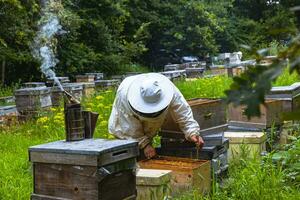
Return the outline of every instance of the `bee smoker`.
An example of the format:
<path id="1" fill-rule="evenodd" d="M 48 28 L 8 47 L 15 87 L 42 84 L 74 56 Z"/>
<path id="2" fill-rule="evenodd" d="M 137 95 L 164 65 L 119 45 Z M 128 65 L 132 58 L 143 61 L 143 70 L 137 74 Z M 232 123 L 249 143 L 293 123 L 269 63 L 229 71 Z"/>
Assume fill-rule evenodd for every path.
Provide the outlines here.
<path id="1" fill-rule="evenodd" d="M 72 96 L 72 95 L 65 91 L 64 94 L 65 94 L 64 103 L 65 122 L 66 132 L 66 141 L 75 141 L 82 140 L 86 138 L 92 138 L 96 125 L 96 124 L 98 117 L 98 113 L 87 111 L 83 111 L 80 102 Z"/>

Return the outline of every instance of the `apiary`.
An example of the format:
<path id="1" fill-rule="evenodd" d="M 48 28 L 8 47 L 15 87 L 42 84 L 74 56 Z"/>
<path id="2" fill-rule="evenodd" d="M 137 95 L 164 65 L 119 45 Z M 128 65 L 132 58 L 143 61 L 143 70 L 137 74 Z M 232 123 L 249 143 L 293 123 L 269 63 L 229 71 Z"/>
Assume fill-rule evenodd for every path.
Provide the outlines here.
<path id="1" fill-rule="evenodd" d="M 138 154 L 138 146 L 137 142 L 129 140 L 115 140 L 93 139 L 86 139 L 84 140 L 71 142 L 59 141 L 33 146 L 29 148 L 29 159 L 32 163 L 33 169 L 34 188 L 31 197 L 32 200 L 48 199 L 50 200 L 65 199 L 111 200 L 122 199 L 136 199 L 136 158 Z"/>
<path id="2" fill-rule="evenodd" d="M 251 157 L 258 156 L 259 156 L 261 152 L 266 151 L 266 141 L 267 137 L 265 133 L 261 132 L 241 132 L 230 131 L 223 133 L 225 134 L 225 138 L 229 139 L 229 144 L 228 157 L 229 159 L 233 159 L 240 156 L 242 151 L 246 151 L 244 152 Z"/>
<path id="3" fill-rule="evenodd" d="M 282 103 L 283 108 L 283 112 L 289 112 L 294 111 L 298 109 L 300 109 L 300 83 L 298 82 L 299 83 L 295 83 L 289 86 L 284 86 L 272 87 L 270 92 L 267 96 L 266 94 L 266 99 L 271 99 L 280 100 Z"/>
<path id="4" fill-rule="evenodd" d="M 15 96 L 15 100 L 17 111 L 23 115 L 29 115 L 33 114 L 42 109 L 50 108 L 52 104 L 51 99 L 50 93 L 50 89 L 46 87 L 36 87 L 34 88 L 22 88 L 17 90 L 16 89 L 14 94 Z"/>
<path id="5" fill-rule="evenodd" d="M 181 158 L 164 156 L 160 156 L 153 159 L 140 161 L 139 166 L 143 169 L 153 169 L 170 170 L 172 171 L 171 176 L 171 194 L 174 195 L 179 194 L 188 190 L 195 189 L 203 193 L 209 193 L 211 186 L 211 180 L 210 161 L 204 160 L 196 160 L 185 158 Z"/>
<path id="6" fill-rule="evenodd" d="M 77 83 L 86 82 L 94 82 L 95 80 L 95 76 L 93 75 L 77 75 L 76 77 L 76 81 Z"/>
<path id="7" fill-rule="evenodd" d="M 253 117 L 250 119 L 248 119 L 244 112 L 245 107 L 243 106 L 239 106 L 235 107 L 231 104 L 229 105 L 228 112 L 228 125 L 233 126 L 245 128 L 254 128 L 265 129 L 270 127 L 274 124 L 276 126 L 278 126 L 282 124 L 281 114 L 282 112 L 282 104 L 280 101 L 276 100 L 266 100 L 266 106 L 262 105 L 260 106 L 261 116 L 259 117 Z"/>
<path id="8" fill-rule="evenodd" d="M 137 193 L 137 200 L 158 200 L 167 199 L 169 195 L 171 175 L 172 170 L 168 170 L 146 169 L 139 169 L 138 168 L 136 177 Z"/>
<path id="9" fill-rule="evenodd" d="M 80 83 L 65 83 L 61 86 L 63 86 L 63 89 L 72 95 L 77 99 L 79 100 L 82 98 L 83 92 L 83 85 Z M 58 87 L 56 86 L 51 88 L 51 98 L 53 106 L 59 106 L 63 98 L 63 91 Z"/>
<path id="10" fill-rule="evenodd" d="M 205 130 L 211 128 L 221 126 L 226 126 L 227 122 L 226 117 L 226 107 L 224 102 L 220 99 L 192 99 L 187 101 L 190 106 L 192 110 L 194 119 L 198 122 L 201 128 L 201 130 Z M 180 129 L 170 114 L 168 114 L 165 121 L 164 122 L 161 129 L 163 133 L 163 131 L 180 131 Z"/>
<path id="11" fill-rule="evenodd" d="M 186 76 L 189 78 L 198 78 L 203 76 L 204 68 L 187 68 L 185 69 L 186 73 Z"/>

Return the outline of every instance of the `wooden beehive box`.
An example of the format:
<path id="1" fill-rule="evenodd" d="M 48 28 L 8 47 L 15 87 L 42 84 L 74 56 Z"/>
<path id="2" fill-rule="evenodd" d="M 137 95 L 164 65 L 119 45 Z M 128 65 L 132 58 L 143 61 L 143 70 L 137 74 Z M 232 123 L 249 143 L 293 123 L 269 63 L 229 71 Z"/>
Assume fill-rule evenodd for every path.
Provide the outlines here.
<path id="1" fill-rule="evenodd" d="M 70 82 L 69 77 L 56 77 L 62 85 L 64 83 L 69 83 Z M 56 85 L 56 82 L 55 84 L 54 79 L 50 78 L 52 79 L 47 79 L 46 84 L 48 87 L 52 87 Z"/>
<path id="2" fill-rule="evenodd" d="M 95 72 L 93 73 L 85 73 L 85 75 L 94 75 L 96 81 L 97 80 L 102 80 L 104 78 L 104 74 L 103 73 Z"/>
<path id="3" fill-rule="evenodd" d="M 224 102 L 220 99 L 192 99 L 187 101 L 191 108 L 193 113 L 194 119 L 199 123 L 201 130 L 209 129 L 210 128 L 215 127 L 226 124 L 227 123 L 226 116 L 226 107 Z M 162 126 L 161 130 L 164 131 L 176 131 L 180 132 L 181 131 L 179 127 L 170 114 L 168 114 L 165 121 Z"/>
<path id="4" fill-rule="evenodd" d="M 137 142 L 128 140 L 119 140 L 87 139 L 82 141 L 70 142 L 60 141 L 34 146 L 29 148 L 29 158 L 33 165 L 34 190 L 31 196 L 31 200 L 42 200 L 40 199 L 55 200 L 61 199 L 68 200 L 80 200 L 78 199 L 98 200 L 135 199 L 136 195 L 136 178 L 135 174 L 136 158 L 138 154 L 138 147 Z"/>
<path id="5" fill-rule="evenodd" d="M 83 96 L 87 96 L 86 97 L 93 95 L 95 91 L 95 83 L 93 82 L 85 82 L 80 84 L 84 85 L 83 86 Z"/>
<path id="6" fill-rule="evenodd" d="M 101 89 L 99 90 L 114 88 L 118 87 L 118 86 L 120 82 L 120 80 L 114 79 L 110 80 L 99 80 L 95 81 L 96 90 L 97 89 Z"/>
<path id="7" fill-rule="evenodd" d="M 228 158 L 230 159 L 239 158 L 241 154 L 241 151 L 245 150 L 247 154 L 251 157 L 259 156 L 261 152 L 265 151 L 266 149 L 266 143 L 267 135 L 262 132 L 241 132 L 243 131 L 237 132 L 235 131 L 231 132 L 229 131 L 224 133 L 225 137 L 229 139 L 229 143 Z"/>
<path id="8" fill-rule="evenodd" d="M 138 170 L 137 171 L 136 179 L 137 191 L 137 200 L 147 200 L 145 199 L 154 200 L 158 200 L 167 199 L 169 195 L 171 175 L 172 170 L 168 170 L 146 169 L 140 169 Z"/>
<path id="9" fill-rule="evenodd" d="M 76 81 L 77 83 L 86 82 L 94 82 L 95 78 L 95 75 L 77 75 L 76 77 Z"/>
<path id="10" fill-rule="evenodd" d="M 204 160 L 196 160 L 184 158 L 170 157 L 164 156 L 148 160 L 140 161 L 139 164 L 142 169 L 153 169 L 172 170 L 171 181 L 171 192 L 174 196 L 186 191 L 194 189 L 199 191 L 203 193 L 209 193 L 211 186 L 211 176 L 210 161 Z"/>
<path id="11" fill-rule="evenodd" d="M 289 86 L 283 86 L 273 87 L 268 95 L 266 95 L 266 99 L 271 99 L 280 100 L 282 103 L 283 108 L 283 112 L 288 112 L 295 111 L 300 109 L 300 83 L 295 83 Z"/>
<path id="12" fill-rule="evenodd" d="M 266 100 L 266 106 L 262 105 L 260 106 L 261 116 L 259 117 L 253 117 L 249 119 L 247 117 L 244 113 L 245 106 L 239 106 L 235 107 L 231 104 L 229 105 L 228 112 L 228 125 L 233 126 L 245 128 L 254 128 L 265 129 L 271 127 L 274 123 L 275 127 L 282 124 L 281 113 L 282 115 L 282 105 L 281 101 L 275 100 Z"/>
<path id="13" fill-rule="evenodd" d="M 16 105 L 18 112 L 22 113 L 23 114 L 33 113 L 39 111 L 39 110 L 51 107 L 52 104 L 50 94 L 50 89 L 45 87 L 38 87 L 34 88 L 24 88 L 16 90 L 14 94 L 15 95 L 15 99 Z"/>
<path id="14" fill-rule="evenodd" d="M 203 76 L 204 68 L 186 68 L 185 71 L 186 69 L 186 74 L 188 78 L 198 78 Z"/>

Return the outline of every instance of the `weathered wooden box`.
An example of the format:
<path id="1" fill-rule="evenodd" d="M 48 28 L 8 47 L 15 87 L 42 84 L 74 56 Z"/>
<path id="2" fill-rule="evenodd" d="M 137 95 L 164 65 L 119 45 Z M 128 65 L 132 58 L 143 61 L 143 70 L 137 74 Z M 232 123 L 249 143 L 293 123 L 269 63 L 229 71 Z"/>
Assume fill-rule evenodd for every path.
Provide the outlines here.
<path id="1" fill-rule="evenodd" d="M 184 158 L 169 157 L 163 156 L 165 157 L 159 157 L 154 159 L 141 161 L 139 163 L 140 167 L 144 169 L 155 169 L 172 170 L 171 185 L 171 193 L 174 195 L 179 194 L 185 191 L 195 189 L 203 193 L 209 193 L 211 186 L 211 178 L 210 161 L 202 160 L 196 160 Z"/>
<path id="2" fill-rule="evenodd" d="M 167 170 L 147 169 L 139 169 L 138 168 L 136 177 L 137 193 L 137 200 L 160 200 L 167 199 L 170 194 L 169 193 L 171 186 L 170 187 L 171 174 L 172 170 Z"/>
<path id="3" fill-rule="evenodd" d="M 57 78 L 60 82 L 61 84 L 65 83 L 69 83 L 70 82 L 69 77 L 57 77 Z M 56 82 L 55 84 L 54 79 L 47 79 L 46 84 L 48 87 L 52 87 L 56 85 Z"/>
<path id="4" fill-rule="evenodd" d="M 93 75 L 77 75 L 76 77 L 76 81 L 77 83 L 86 82 L 94 82 L 95 80 L 95 76 Z"/>
<path id="5" fill-rule="evenodd" d="M 185 69 L 186 73 L 186 76 L 189 78 L 198 78 L 203 76 L 204 68 L 187 68 Z"/>
<path id="6" fill-rule="evenodd" d="M 172 81 L 180 80 L 185 78 L 186 77 L 186 73 L 185 70 L 175 70 L 173 71 L 168 71 L 160 72 L 160 73 L 168 78 Z"/>
<path id="7" fill-rule="evenodd" d="M 282 103 L 283 108 L 283 112 L 289 112 L 293 111 L 298 110 L 300 109 L 300 83 L 295 83 L 289 86 L 283 86 L 273 87 L 268 95 L 266 95 L 266 99 L 271 99 L 280 100 Z"/>
<path id="8" fill-rule="evenodd" d="M 231 132 L 229 131 L 224 133 L 226 138 L 229 139 L 229 143 L 228 158 L 231 159 L 238 158 L 242 155 L 241 154 L 242 151 L 251 157 L 258 156 L 260 155 L 260 153 L 266 150 L 266 143 L 267 135 L 262 132 L 234 132 L 236 131 Z"/>
<path id="9" fill-rule="evenodd" d="M 94 75 L 96 81 L 97 80 L 102 80 L 104 78 L 104 74 L 103 73 L 95 72 L 93 73 L 85 73 L 85 75 Z"/>
<path id="10" fill-rule="evenodd" d="M 95 83 L 93 82 L 83 82 L 81 83 L 83 87 L 83 96 L 87 97 L 93 95 L 95 92 Z"/>
<path id="11" fill-rule="evenodd" d="M 118 86 L 120 82 L 120 81 L 116 79 L 111 79 L 113 80 L 99 80 L 95 81 L 96 90 L 97 89 L 101 89 L 99 90 L 114 88 L 118 87 Z"/>
<path id="12" fill-rule="evenodd" d="M 65 91 L 66 91 L 72 95 L 74 97 L 79 100 L 82 98 L 83 92 L 83 85 L 80 83 L 64 83 L 62 85 Z M 55 106 L 59 106 L 63 98 L 63 91 L 58 87 L 56 86 L 51 88 L 51 95 L 52 105 Z"/>
<path id="13" fill-rule="evenodd" d="M 188 158 L 195 159 L 208 160 L 212 160 L 213 158 L 217 158 L 217 157 L 225 152 L 226 152 L 229 147 L 229 140 L 225 138 L 223 144 L 218 146 L 214 145 L 215 146 L 206 145 L 205 143 L 204 147 L 200 150 L 197 150 L 194 143 L 193 146 L 183 148 L 179 146 L 175 147 L 176 146 L 171 147 L 167 147 L 163 145 L 159 148 L 156 148 L 158 155 L 169 156 L 174 156 Z"/>
<path id="14" fill-rule="evenodd" d="M 281 117 L 282 111 L 282 104 L 280 101 L 276 100 L 266 100 L 266 106 L 262 105 L 260 106 L 261 116 L 259 117 L 253 117 L 249 120 L 244 113 L 245 106 L 239 106 L 235 107 L 231 104 L 229 105 L 228 112 L 228 123 L 230 126 L 234 126 L 246 128 L 257 128 L 264 129 L 270 127 L 274 124 L 276 126 L 281 125 L 283 121 L 282 121 Z"/>
<path id="15" fill-rule="evenodd" d="M 220 99 L 192 99 L 187 101 L 191 108 L 193 113 L 194 119 L 199 123 L 201 130 L 210 129 L 208 128 L 216 127 L 221 125 L 225 125 L 227 123 L 226 116 L 226 107 L 224 102 Z M 170 114 L 168 114 L 165 121 L 162 126 L 161 130 L 164 131 L 179 131 L 180 133 L 180 129 L 176 122 L 175 122 Z"/>
<path id="16" fill-rule="evenodd" d="M 15 96 L 16 107 L 19 113 L 24 114 L 31 114 L 36 112 L 42 109 L 48 108 L 52 105 L 50 93 L 50 89 L 46 87 L 38 87 L 34 88 L 24 88 L 16 90 L 14 94 Z"/>
<path id="17" fill-rule="evenodd" d="M 29 158 L 33 165 L 34 189 L 30 199 L 37 200 L 56 200 L 60 199 L 67 200 L 76 200 L 83 199 L 96 200 L 135 199 L 136 195 L 136 178 L 135 174 L 136 158 L 138 154 L 138 147 L 137 142 L 126 140 L 119 140 L 87 139 L 82 141 L 70 142 L 60 141 L 34 146 L 29 148 Z"/>
<path id="18" fill-rule="evenodd" d="M 47 85 L 43 82 L 25 82 L 27 83 L 23 83 L 23 86 L 26 88 L 43 87 L 44 87 Z"/>

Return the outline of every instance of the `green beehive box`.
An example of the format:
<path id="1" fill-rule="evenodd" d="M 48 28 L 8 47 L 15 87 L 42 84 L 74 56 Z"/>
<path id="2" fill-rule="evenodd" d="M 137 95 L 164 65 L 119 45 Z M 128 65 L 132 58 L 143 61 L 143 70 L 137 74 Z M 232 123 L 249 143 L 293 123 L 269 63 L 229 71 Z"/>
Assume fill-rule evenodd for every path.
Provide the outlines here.
<path id="1" fill-rule="evenodd" d="M 266 141 L 267 137 L 265 133 L 261 132 L 231 132 L 229 131 L 224 133 L 225 138 L 229 138 L 229 143 L 228 158 L 229 160 L 240 157 L 242 154 L 243 149 L 250 157 L 252 157 L 259 156 L 261 152 L 262 152 L 266 150 Z"/>

